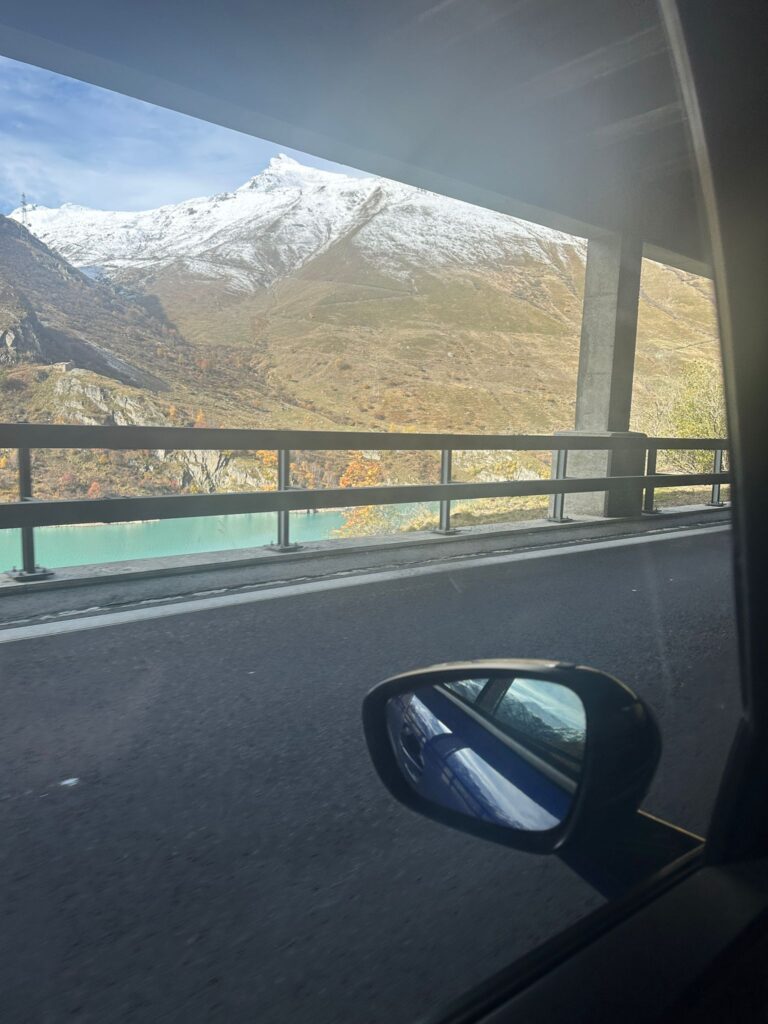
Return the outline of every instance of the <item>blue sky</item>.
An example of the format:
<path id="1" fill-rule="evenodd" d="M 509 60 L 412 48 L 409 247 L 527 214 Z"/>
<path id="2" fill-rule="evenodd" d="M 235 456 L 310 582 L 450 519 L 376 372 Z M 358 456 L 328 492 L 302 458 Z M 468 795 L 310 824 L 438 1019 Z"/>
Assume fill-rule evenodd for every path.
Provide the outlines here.
<path id="1" fill-rule="evenodd" d="M 23 191 L 29 201 L 53 207 L 68 202 L 104 209 L 139 210 L 233 189 L 264 168 L 272 156 L 281 151 L 309 165 L 352 173 L 349 169 L 280 146 L 5 58 L 0 56 L 0 213 L 7 213 L 18 205 Z"/>

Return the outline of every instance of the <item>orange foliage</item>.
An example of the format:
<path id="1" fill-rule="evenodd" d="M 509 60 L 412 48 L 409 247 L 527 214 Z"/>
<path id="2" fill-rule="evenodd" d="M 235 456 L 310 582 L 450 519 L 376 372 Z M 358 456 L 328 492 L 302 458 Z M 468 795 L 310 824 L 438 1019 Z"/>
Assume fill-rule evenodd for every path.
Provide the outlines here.
<path id="1" fill-rule="evenodd" d="M 93 481 L 89 487 L 87 493 L 87 497 L 93 499 L 99 498 L 101 495 L 101 487 L 98 481 Z"/>
<path id="2" fill-rule="evenodd" d="M 361 451 L 354 451 L 352 455 L 350 461 L 340 479 L 340 486 L 345 488 L 350 487 L 363 487 L 380 485 L 384 478 L 381 462 L 365 457 Z"/>
<path id="3" fill-rule="evenodd" d="M 276 469 L 278 460 L 277 453 L 275 450 L 258 450 L 254 453 L 261 462 L 265 469 Z"/>
<path id="4" fill-rule="evenodd" d="M 361 451 L 354 451 L 346 468 L 339 481 L 341 488 L 371 487 L 381 485 L 384 481 L 384 474 L 380 460 L 369 459 Z M 345 514 L 345 523 L 340 532 L 353 535 L 377 532 L 376 525 L 377 506 L 356 506 Z"/>

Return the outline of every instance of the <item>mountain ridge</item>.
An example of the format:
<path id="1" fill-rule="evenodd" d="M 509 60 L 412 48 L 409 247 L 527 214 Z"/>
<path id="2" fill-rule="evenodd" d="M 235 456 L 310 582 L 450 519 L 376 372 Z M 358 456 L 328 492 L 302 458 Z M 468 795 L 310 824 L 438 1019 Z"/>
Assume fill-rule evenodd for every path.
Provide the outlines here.
<path id="1" fill-rule="evenodd" d="M 297 270 L 351 230 L 358 234 L 368 230 L 373 237 L 365 239 L 361 251 L 402 273 L 402 254 L 423 266 L 470 265 L 507 258 L 516 250 L 532 258 L 549 259 L 541 245 L 584 248 L 583 241 L 549 229 L 381 178 L 358 178 L 308 167 L 280 154 L 261 172 L 234 190 L 139 212 L 103 211 L 67 203 L 57 209 L 34 205 L 12 211 L 10 218 L 25 221 L 32 231 L 77 266 L 103 266 L 114 276 L 125 270 L 141 271 L 149 264 L 160 269 L 177 260 L 185 261 L 189 272 L 229 277 L 234 286 L 263 287 Z M 375 195 L 376 209 L 360 218 Z M 247 273 L 239 262 L 247 256 Z M 385 213 L 385 223 L 373 223 Z"/>
<path id="2" fill-rule="evenodd" d="M 54 210 L 36 206 L 17 211 L 52 249 L 128 302 L 148 309 L 175 334 L 163 349 L 162 375 L 169 377 L 174 404 L 221 424 L 495 432 L 546 432 L 572 424 L 586 250 L 584 240 L 385 179 L 361 178 L 309 168 L 281 155 L 237 189 L 140 212 L 98 211 L 68 204 Z M 712 291 L 697 278 L 645 261 L 639 321 L 637 404 L 647 406 L 660 380 L 690 359 L 716 357 Z M 155 356 L 131 350 L 147 370 Z"/>

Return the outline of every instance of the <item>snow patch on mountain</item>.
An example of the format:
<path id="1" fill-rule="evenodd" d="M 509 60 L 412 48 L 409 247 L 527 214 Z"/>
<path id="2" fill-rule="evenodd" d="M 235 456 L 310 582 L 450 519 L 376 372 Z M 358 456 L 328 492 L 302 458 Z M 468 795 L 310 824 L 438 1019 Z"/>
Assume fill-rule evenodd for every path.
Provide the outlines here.
<path id="1" fill-rule="evenodd" d="M 77 267 L 94 267 L 117 280 L 129 273 L 134 280 L 172 266 L 208 279 L 223 279 L 236 290 L 255 290 L 290 275 L 340 241 L 349 240 L 364 258 L 392 275 L 407 278 L 414 265 L 421 269 L 483 265 L 500 267 L 523 258 L 544 264 L 575 251 L 583 255 L 584 241 L 550 229 L 378 177 L 358 178 L 308 167 L 280 153 L 263 171 L 235 190 L 142 212 L 102 211 L 67 203 L 57 208 L 26 206 L 25 217 L 30 230 Z M 22 220 L 20 208 L 9 216 Z"/>

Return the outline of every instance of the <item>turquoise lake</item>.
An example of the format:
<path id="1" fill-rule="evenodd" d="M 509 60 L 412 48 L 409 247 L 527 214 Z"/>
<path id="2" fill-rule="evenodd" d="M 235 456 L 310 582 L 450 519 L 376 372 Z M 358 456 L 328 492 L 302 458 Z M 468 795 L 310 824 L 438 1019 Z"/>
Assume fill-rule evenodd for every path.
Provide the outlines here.
<path id="1" fill-rule="evenodd" d="M 101 525 L 45 527 L 35 529 L 35 550 L 37 563 L 49 568 L 256 547 L 276 542 L 276 513 L 253 514 Z M 293 513 L 290 524 L 291 539 L 297 542 L 327 539 L 344 523 L 343 513 L 334 511 L 323 511 L 315 514 Z M 0 572 L 21 564 L 20 530 L 0 530 Z"/>

